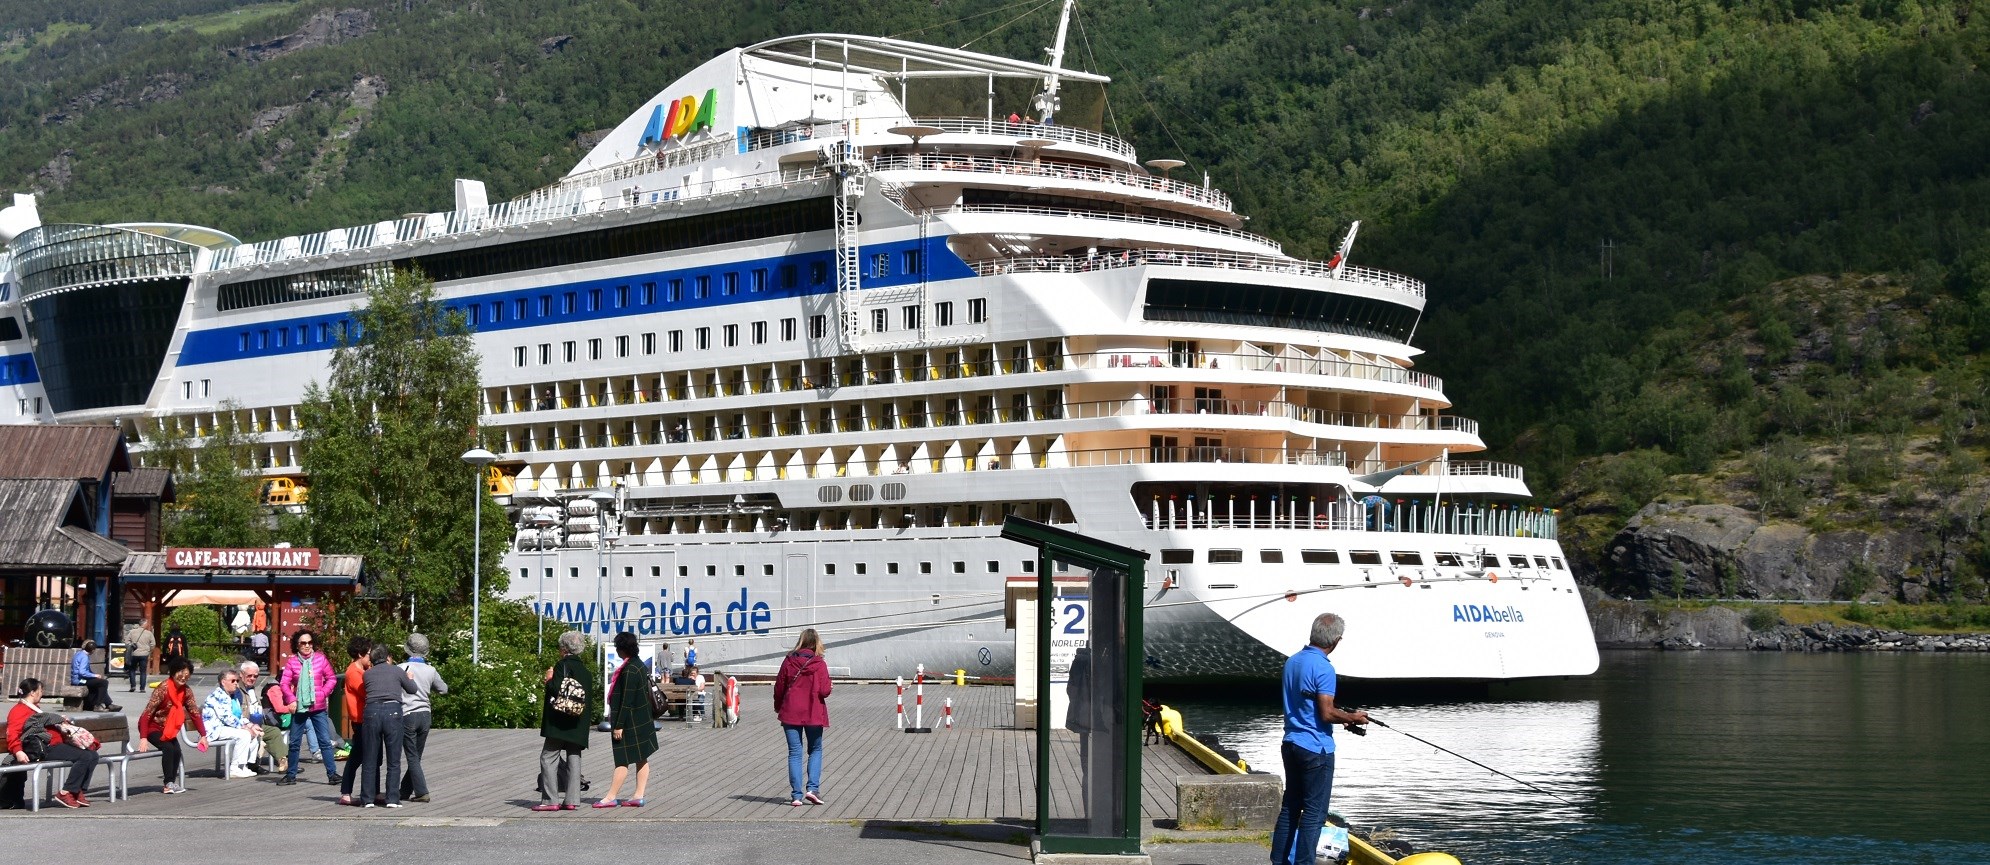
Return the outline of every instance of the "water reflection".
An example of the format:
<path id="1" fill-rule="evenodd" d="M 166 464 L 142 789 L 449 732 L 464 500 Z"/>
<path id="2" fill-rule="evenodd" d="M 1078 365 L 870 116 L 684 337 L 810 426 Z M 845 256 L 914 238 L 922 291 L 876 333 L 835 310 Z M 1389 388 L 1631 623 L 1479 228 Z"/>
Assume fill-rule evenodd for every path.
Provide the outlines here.
<path id="1" fill-rule="evenodd" d="M 1334 808 L 1359 826 L 1391 827 L 1426 849 L 1446 849 L 1470 863 L 1815 863 L 1990 862 L 1990 779 L 1990 656 L 1606 653 L 1600 673 L 1580 679 L 1499 686 L 1482 698 L 1368 703 L 1363 707 L 1393 725 L 1540 787 L 1539 792 L 1382 728 L 1360 738 L 1339 732 Z M 1195 732 L 1215 732 L 1255 767 L 1276 773 L 1281 724 L 1274 693 L 1254 692 L 1225 699 L 1165 694 Z"/>

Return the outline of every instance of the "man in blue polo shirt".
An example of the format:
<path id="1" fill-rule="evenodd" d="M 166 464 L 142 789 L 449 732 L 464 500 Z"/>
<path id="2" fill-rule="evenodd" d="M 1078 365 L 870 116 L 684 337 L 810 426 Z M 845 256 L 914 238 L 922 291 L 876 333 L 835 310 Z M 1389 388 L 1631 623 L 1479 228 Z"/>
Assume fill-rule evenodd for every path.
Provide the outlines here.
<path id="1" fill-rule="evenodd" d="M 1336 724 L 1364 725 L 1370 720 L 1365 712 L 1341 710 L 1335 707 L 1336 672 L 1328 657 L 1342 639 L 1345 626 L 1341 616 L 1323 612 L 1312 622 L 1309 645 L 1288 659 L 1283 672 L 1284 735 L 1281 746 L 1285 785 L 1282 808 L 1273 831 L 1270 861 L 1276 865 L 1314 865 L 1320 832 L 1328 811 L 1335 759 L 1335 746 L 1331 728 Z"/>

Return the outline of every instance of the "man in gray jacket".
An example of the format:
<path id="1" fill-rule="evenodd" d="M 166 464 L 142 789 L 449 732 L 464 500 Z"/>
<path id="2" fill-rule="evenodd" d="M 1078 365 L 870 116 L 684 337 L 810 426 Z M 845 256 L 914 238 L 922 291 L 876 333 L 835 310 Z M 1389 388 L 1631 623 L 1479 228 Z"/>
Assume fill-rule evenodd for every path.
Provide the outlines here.
<path id="1" fill-rule="evenodd" d="M 132 622 L 127 628 L 124 639 L 127 654 L 125 670 L 127 675 L 129 692 L 137 693 L 149 691 L 149 669 L 153 653 L 156 647 L 156 640 L 152 632 L 143 620 Z"/>
<path id="2" fill-rule="evenodd" d="M 408 658 L 401 666 L 415 686 L 415 692 L 403 695 L 404 746 L 406 769 L 401 781 L 400 798 L 408 802 L 429 802 L 429 790 L 423 770 L 421 759 L 432 724 L 431 694 L 447 694 L 447 684 L 425 657 L 430 649 L 428 637 L 414 632 L 404 643 Z"/>

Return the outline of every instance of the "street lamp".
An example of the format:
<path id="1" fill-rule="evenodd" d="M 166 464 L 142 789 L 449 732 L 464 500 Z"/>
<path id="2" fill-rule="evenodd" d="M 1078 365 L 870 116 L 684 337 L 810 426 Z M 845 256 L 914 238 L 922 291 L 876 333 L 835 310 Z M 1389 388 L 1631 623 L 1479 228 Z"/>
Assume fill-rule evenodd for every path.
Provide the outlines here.
<path id="1" fill-rule="evenodd" d="M 485 495 L 484 468 L 497 460 L 497 455 L 480 446 L 467 451 L 461 456 L 461 460 L 475 469 L 475 482 L 473 486 L 475 506 L 475 523 L 473 531 L 474 544 L 472 560 L 473 590 L 473 664 L 480 664 L 480 624 L 481 578 L 481 503 Z"/>

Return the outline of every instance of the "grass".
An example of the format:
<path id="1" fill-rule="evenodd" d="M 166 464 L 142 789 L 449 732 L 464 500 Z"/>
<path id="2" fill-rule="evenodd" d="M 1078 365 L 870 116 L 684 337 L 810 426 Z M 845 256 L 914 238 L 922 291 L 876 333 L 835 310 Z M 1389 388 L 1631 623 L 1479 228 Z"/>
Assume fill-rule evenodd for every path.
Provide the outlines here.
<path id="1" fill-rule="evenodd" d="M 213 35 L 238 29 L 265 21 L 293 11 L 302 5 L 301 0 L 294 2 L 280 2 L 262 3 L 204 15 L 189 16 L 150 24 L 135 29 L 162 31 L 172 29 L 191 29 L 203 35 Z"/>
<path id="2" fill-rule="evenodd" d="M 62 21 L 52 22 L 48 27 L 5 51 L 0 51 L 0 63 L 10 63 L 25 59 L 33 49 L 51 44 L 72 33 L 88 32 L 91 28 L 90 24 Z"/>

